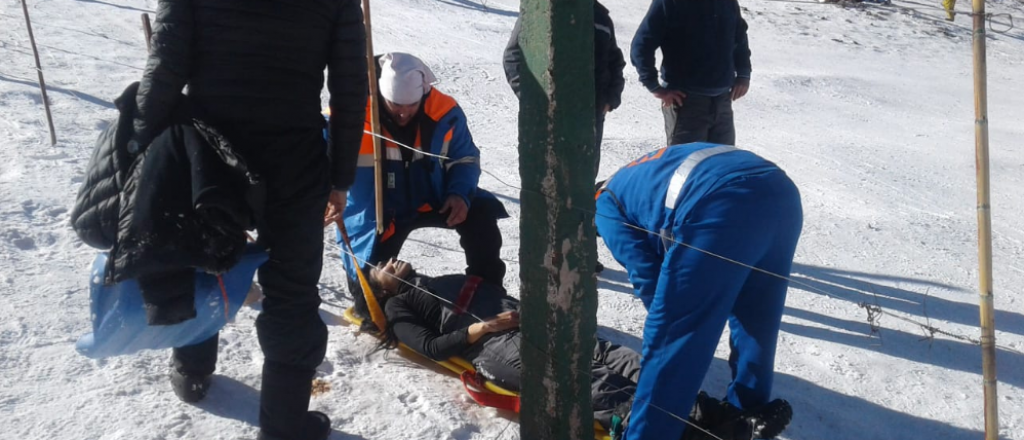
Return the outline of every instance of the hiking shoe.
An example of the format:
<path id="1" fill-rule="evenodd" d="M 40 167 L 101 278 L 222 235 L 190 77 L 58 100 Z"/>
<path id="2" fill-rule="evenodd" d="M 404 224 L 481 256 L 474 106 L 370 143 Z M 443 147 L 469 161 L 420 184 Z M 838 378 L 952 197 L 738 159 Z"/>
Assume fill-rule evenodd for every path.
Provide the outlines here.
<path id="1" fill-rule="evenodd" d="M 603 272 L 605 268 L 603 264 L 597 261 L 594 271 L 595 274 Z"/>
<path id="2" fill-rule="evenodd" d="M 309 411 L 306 415 L 302 430 L 298 437 L 286 439 L 276 437 L 266 434 L 261 430 L 256 440 L 326 440 L 330 435 L 331 431 L 331 422 L 328 416 L 322 412 L 314 411 Z"/>
<path id="3" fill-rule="evenodd" d="M 753 438 L 760 439 L 772 439 L 781 434 L 792 420 L 793 413 L 791 405 L 785 400 L 781 399 L 776 399 L 768 403 L 752 410 L 746 411 L 746 417 L 753 426 Z"/>
<path id="4" fill-rule="evenodd" d="M 727 402 L 710 397 L 707 393 L 702 391 L 698 394 L 691 412 L 689 420 L 694 426 L 688 426 L 680 440 L 710 440 L 714 439 L 731 440 L 749 440 L 753 438 L 754 432 L 754 425 L 744 412 L 737 407 Z"/>
<path id="5" fill-rule="evenodd" d="M 172 388 L 176 396 L 182 401 L 188 403 L 197 403 L 205 398 L 211 385 L 211 375 L 188 375 L 181 373 L 172 368 L 170 379 Z"/>

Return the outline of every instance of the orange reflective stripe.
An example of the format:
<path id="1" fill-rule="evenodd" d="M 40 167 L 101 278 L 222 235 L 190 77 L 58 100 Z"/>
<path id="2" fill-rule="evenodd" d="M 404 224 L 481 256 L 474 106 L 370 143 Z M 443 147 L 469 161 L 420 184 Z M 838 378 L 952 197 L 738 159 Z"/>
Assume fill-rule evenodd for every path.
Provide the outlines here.
<path id="1" fill-rule="evenodd" d="M 420 207 L 416 210 L 420 213 L 427 213 L 432 211 L 432 207 L 429 203 L 425 203 Z"/>
<path id="2" fill-rule="evenodd" d="M 450 111 L 457 106 L 457 102 L 451 97 L 441 92 L 433 87 L 426 101 L 423 105 L 423 110 L 425 114 L 433 120 L 437 121 Z"/>

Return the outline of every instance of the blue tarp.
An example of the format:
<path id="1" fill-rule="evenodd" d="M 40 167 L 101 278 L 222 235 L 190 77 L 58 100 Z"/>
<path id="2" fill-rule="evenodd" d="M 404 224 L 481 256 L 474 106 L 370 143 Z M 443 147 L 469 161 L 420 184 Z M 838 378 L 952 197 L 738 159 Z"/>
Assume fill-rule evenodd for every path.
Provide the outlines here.
<path id="1" fill-rule="evenodd" d="M 136 280 L 130 280 L 110 285 L 103 284 L 103 277 L 108 255 L 101 252 L 94 261 L 90 284 L 90 304 L 93 332 L 83 335 L 76 344 L 76 349 L 80 354 L 94 359 L 131 354 L 146 349 L 162 349 L 185 346 L 204 341 L 215 334 L 238 313 L 250 289 L 256 269 L 268 259 L 266 252 L 255 246 L 250 246 L 240 263 L 222 276 L 228 299 L 228 316 L 225 320 L 223 296 L 216 276 L 200 272 L 196 272 L 195 295 L 196 318 L 171 326 L 148 326 L 141 296 Z"/>

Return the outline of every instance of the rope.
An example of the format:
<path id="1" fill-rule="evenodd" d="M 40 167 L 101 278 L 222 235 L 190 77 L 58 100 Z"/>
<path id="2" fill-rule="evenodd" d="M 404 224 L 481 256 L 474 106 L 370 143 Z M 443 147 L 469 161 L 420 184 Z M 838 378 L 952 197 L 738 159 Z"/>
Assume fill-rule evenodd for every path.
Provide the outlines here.
<path id="1" fill-rule="evenodd" d="M 887 316 L 903 322 L 918 326 L 929 335 L 940 334 L 964 342 L 976 345 L 981 345 L 981 340 L 949 331 L 900 315 L 887 311 L 879 306 L 866 303 L 841 294 L 831 293 L 804 282 L 750 265 L 738 261 L 682 242 L 670 236 L 665 235 L 659 232 L 652 231 L 599 214 L 595 211 L 585 209 L 575 206 L 567 206 L 571 209 L 594 216 L 598 216 L 618 222 L 630 228 L 659 237 L 663 240 L 677 244 L 742 267 L 777 278 L 785 280 L 790 283 L 833 299 L 837 298 L 846 300 L 868 311 L 869 325 L 876 321 L 876 316 Z M 508 183 L 493 173 L 480 167 L 480 171 L 493 178 L 503 185 L 520 191 L 539 195 L 553 201 L 559 202 L 556 198 L 539 191 L 530 190 Z M 1024 355 L 1024 351 L 996 343 L 996 347 L 1009 352 Z M 386 138 L 400 147 L 415 151 L 419 150 L 392 139 Z M 438 155 L 432 155 L 445 160 L 453 159 Z M 786 2 L 794 0 L 760 0 L 764 1 L 779 1 Z"/>

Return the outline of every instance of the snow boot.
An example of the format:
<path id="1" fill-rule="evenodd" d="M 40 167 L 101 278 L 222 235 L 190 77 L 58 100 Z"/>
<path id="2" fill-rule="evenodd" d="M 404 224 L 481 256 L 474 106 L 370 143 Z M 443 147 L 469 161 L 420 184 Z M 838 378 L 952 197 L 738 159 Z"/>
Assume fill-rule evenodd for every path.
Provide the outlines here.
<path id="1" fill-rule="evenodd" d="M 754 439 L 772 439 L 781 434 L 792 420 L 793 413 L 792 408 L 786 400 L 776 399 L 768 403 L 752 410 L 747 411 L 747 418 L 754 427 Z"/>
<path id="2" fill-rule="evenodd" d="M 211 385 L 211 375 L 189 375 L 183 374 L 172 368 L 170 377 L 172 389 L 177 397 L 184 402 L 189 403 L 197 403 L 205 398 Z"/>
<path id="3" fill-rule="evenodd" d="M 330 418 L 325 414 L 317 411 L 308 411 L 306 416 L 301 433 L 296 438 L 284 439 L 270 436 L 261 431 L 256 440 L 327 440 L 332 431 Z"/>
<path id="4" fill-rule="evenodd" d="M 711 397 L 702 391 L 698 395 L 688 421 L 693 424 L 686 429 L 680 440 L 711 440 L 715 439 L 730 440 L 751 440 L 754 436 L 754 425 L 748 416 L 740 409 L 726 401 L 721 401 Z"/>

